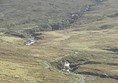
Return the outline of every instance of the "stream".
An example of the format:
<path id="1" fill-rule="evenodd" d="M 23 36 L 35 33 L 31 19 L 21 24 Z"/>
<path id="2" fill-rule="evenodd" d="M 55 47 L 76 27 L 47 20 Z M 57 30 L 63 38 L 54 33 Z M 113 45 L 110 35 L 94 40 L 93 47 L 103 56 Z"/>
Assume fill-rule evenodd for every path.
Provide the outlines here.
<path id="1" fill-rule="evenodd" d="M 79 19 L 83 16 L 85 12 L 89 11 L 91 8 L 92 7 L 100 4 L 105 1 L 107 0 L 93 0 L 93 4 L 89 4 L 85 5 L 79 10 L 77 12 L 71 13 L 70 14 L 67 18 L 68 19 L 64 19 L 70 23 L 65 27 L 71 26 L 71 24 L 76 23 L 74 22 L 79 21 Z M 59 25 L 63 25 L 63 23 L 53 23 L 49 25 L 52 27 L 52 30 L 59 30 L 61 28 L 63 29 L 65 26 L 62 27 Z M 32 36 L 25 45 L 27 45 L 28 46 L 33 44 L 36 43 L 36 39 L 35 41 L 36 37 L 37 36 Z M 34 30 L 37 28 L 33 28 Z M 64 21 L 64 23 L 65 23 L 65 22 Z"/>
<path id="2" fill-rule="evenodd" d="M 89 78 L 89 80 L 96 79 L 97 77 L 94 77 L 94 76 L 83 75 L 83 74 L 76 74 L 72 72 L 68 72 L 68 73 L 70 73 L 70 74 L 75 75 L 79 78 L 79 82 L 78 83 L 86 83 L 87 76 Z M 79 18 L 84 14 L 84 12 L 88 11 L 90 9 L 90 7 L 92 7 L 92 6 L 88 5 L 83 9 L 79 12 L 71 14 L 71 17 L 69 18 L 76 20 Z M 44 64 L 46 69 L 50 69 L 50 68 L 52 69 L 52 67 L 51 64 L 48 63 L 47 61 L 44 61 Z M 104 0 L 95 0 L 96 3 L 92 5 L 95 6 L 97 4 L 101 3 L 101 2 L 103 2 Z M 54 62 L 54 61 L 57 62 L 58 60 L 61 60 L 63 58 L 67 56 L 68 56 L 67 54 L 66 56 L 60 57 L 57 58 L 53 61 Z M 62 73 L 67 73 L 67 72 L 65 72 L 61 70 L 58 70 L 59 72 L 62 72 Z M 54 70 L 56 70 L 53 68 Z M 77 19 L 76 18 L 77 18 Z M 31 42 L 30 42 L 31 43 Z M 35 42 L 34 42 L 35 43 Z M 31 44 L 30 44 L 31 45 Z"/>

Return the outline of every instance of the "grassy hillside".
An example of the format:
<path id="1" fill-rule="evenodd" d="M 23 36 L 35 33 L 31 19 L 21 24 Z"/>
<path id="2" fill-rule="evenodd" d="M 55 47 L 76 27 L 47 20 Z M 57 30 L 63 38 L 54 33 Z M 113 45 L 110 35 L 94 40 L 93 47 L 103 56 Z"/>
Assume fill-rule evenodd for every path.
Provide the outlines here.
<path id="1" fill-rule="evenodd" d="M 118 83 L 118 25 L 118 11 L 117 6 L 118 0 L 102 0 L 104 1 L 96 0 L 0 0 L 0 71 L 0 82 L 3 83 L 84 83 Z M 55 31 L 50 31 L 43 28 L 50 28 L 51 23 L 59 23 L 66 19 L 67 22 L 70 14 L 77 13 L 78 10 L 86 9 L 90 5 L 89 9 L 79 14 L 83 14 L 70 25 L 66 27 L 67 29 Z M 33 34 L 34 36 L 34 32 L 27 32 L 27 29 L 39 28 L 45 31 L 38 30 L 35 34 L 41 34 L 36 36 L 42 36 L 40 40 L 38 40 L 33 45 L 27 46 L 23 43 L 27 41 L 23 36 L 28 33 Z M 61 61 L 68 60 L 71 64 L 75 64 L 75 70 L 72 71 L 72 73 L 69 73 L 61 71 L 60 68 L 62 68 Z M 5 32 L 9 32 L 16 35 L 18 36 L 13 36 L 5 33 Z M 42 27 L 39 25 L 45 25 L 46 23 L 46 27 Z"/>
<path id="2" fill-rule="evenodd" d="M 111 0 L 113 1 L 109 0 L 105 0 L 105 1 L 96 5 L 91 7 L 90 9 L 91 10 L 84 13 L 84 14 L 79 21 L 76 22 L 76 26 L 75 24 L 74 27 L 78 28 L 79 25 L 81 30 L 85 29 L 83 30 L 88 29 L 86 30 L 92 29 L 96 30 L 97 29 L 110 29 L 117 28 L 118 26 L 117 27 L 118 14 L 117 16 L 118 11 L 117 7 L 118 7 L 117 5 L 118 1 L 116 0 Z M 83 26 L 80 26 L 81 25 Z"/>
<path id="3" fill-rule="evenodd" d="M 16 31 L 20 30 L 20 31 L 24 29 L 31 29 L 35 27 L 38 27 L 40 30 L 41 26 L 39 25 L 44 24 L 55 23 L 60 22 L 66 19 L 69 12 L 70 13 L 71 13 L 79 10 L 81 7 L 86 5 L 87 4 L 91 3 L 90 0 L 73 0 L 75 1 L 71 0 L 34 0 L 36 1 L 28 0 L 0 0 L 0 30 L 8 29 L 12 30 L 16 30 Z"/>

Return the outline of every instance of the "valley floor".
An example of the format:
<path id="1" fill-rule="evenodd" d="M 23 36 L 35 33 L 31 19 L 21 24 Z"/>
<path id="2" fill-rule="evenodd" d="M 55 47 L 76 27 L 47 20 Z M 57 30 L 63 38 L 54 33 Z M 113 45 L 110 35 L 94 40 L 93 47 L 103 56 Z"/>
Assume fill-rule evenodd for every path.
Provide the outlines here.
<path id="1" fill-rule="evenodd" d="M 108 49 L 118 48 L 117 44 L 118 34 L 118 30 L 116 29 L 95 30 L 83 31 L 77 31 L 77 29 L 67 29 L 69 30 L 51 31 L 47 32 L 43 32 L 44 39 L 38 41 L 34 44 L 30 46 L 26 46 L 23 44 L 24 40 L 19 38 L 5 36 L 5 35 L 1 33 L 0 42 L 0 69 L 0 81 L 3 83 L 53 83 L 79 83 L 79 77 L 75 75 L 70 74 L 59 71 L 51 66 L 50 62 L 52 62 L 58 58 L 58 57 L 62 57 L 71 54 L 75 50 L 77 54 L 78 53 L 79 58 L 81 59 L 84 57 L 92 61 L 100 62 L 100 64 L 85 64 L 80 66 L 79 70 L 74 71 L 79 73 L 86 72 L 92 72 L 92 73 L 96 72 L 101 73 L 105 73 L 112 76 L 117 76 L 118 74 L 118 58 L 117 53 L 111 50 L 111 51 Z M 98 82 L 105 83 L 117 83 L 118 81 L 118 80 L 110 78 L 95 78 L 97 79 L 89 80 L 84 80 L 90 83 L 100 83 Z M 107 65 L 110 64 L 112 65 Z"/>
<path id="2" fill-rule="evenodd" d="M 118 83 L 118 8 L 117 6 L 118 0 L 67 0 L 54 0 L 41 0 L 37 0 L 33 2 L 28 0 L 22 0 L 18 2 L 15 0 L 7 0 L 9 1 L 2 0 L 0 6 L 0 12 L 1 10 L 0 17 L 0 83 Z M 35 42 L 31 45 L 25 45 L 26 39 L 15 37 L 2 32 L 9 32 L 18 36 L 23 34 L 26 35 L 27 30 L 31 31 L 35 28 L 40 30 L 36 31 L 42 33 L 42 38 Z M 64 72 L 60 70 L 57 66 L 61 60 L 67 60 L 72 63 L 77 64 L 77 68 L 71 73 Z M 65 30 L 49 31 L 41 32 L 40 29 L 49 28 L 48 24 L 56 22 L 58 25 L 58 22 L 63 24 Z M 65 21 L 69 21 L 68 14 L 70 14 L 72 23 L 67 27 L 65 27 Z M 73 20 L 72 15 L 77 15 L 77 19 L 76 19 L 73 24 Z M 43 24 L 48 23 L 43 27 L 38 26 Z M 77 10 L 81 10 L 79 13 Z M 32 31 L 31 33 L 30 35 L 32 35 Z M 78 17 L 79 14 L 81 15 Z M 26 32 L 22 32 L 25 31 L 26 29 Z M 11 1 L 11 3 L 8 2 Z"/>

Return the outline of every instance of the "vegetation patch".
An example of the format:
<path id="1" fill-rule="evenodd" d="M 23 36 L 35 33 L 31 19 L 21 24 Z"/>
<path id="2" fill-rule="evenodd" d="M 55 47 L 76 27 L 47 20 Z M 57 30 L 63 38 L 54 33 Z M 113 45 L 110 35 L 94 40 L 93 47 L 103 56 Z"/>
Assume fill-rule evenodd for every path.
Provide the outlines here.
<path id="1" fill-rule="evenodd" d="M 5 76 L 8 77 L 16 79 L 21 79 L 19 80 L 25 81 L 34 82 L 35 80 L 33 77 L 28 75 L 28 71 L 29 70 L 25 69 L 25 67 L 19 64 L 14 63 L 5 61 L 0 61 L 0 65 L 1 63 L 0 68 L 1 72 L 0 70 L 0 76 L 3 77 Z"/>
<path id="2" fill-rule="evenodd" d="M 21 41 L 22 39 L 17 37 L 9 36 L 8 36 L 3 33 L 1 33 L 0 36 L 0 40 L 3 41 L 10 42 Z"/>
<path id="3" fill-rule="evenodd" d="M 108 59 L 108 61 L 106 60 L 105 59 L 105 63 L 103 59 L 102 61 L 102 57 L 103 57 L 107 56 L 106 59 L 109 57 L 107 55 L 107 53 L 99 57 L 98 57 L 99 55 L 96 56 L 96 53 L 95 53 L 91 55 L 91 52 L 88 53 L 88 54 L 81 52 L 73 52 L 73 53 L 66 56 L 62 58 L 57 61 L 50 63 L 53 65 L 57 68 L 61 70 L 63 69 L 64 61 L 68 61 L 70 63 L 70 67 L 73 69 L 71 70 L 70 71 L 77 74 L 82 74 L 96 76 L 102 78 L 108 78 L 118 80 L 117 69 L 117 62 L 116 64 L 111 62 L 110 64 Z M 101 52 L 100 54 L 102 54 Z"/>

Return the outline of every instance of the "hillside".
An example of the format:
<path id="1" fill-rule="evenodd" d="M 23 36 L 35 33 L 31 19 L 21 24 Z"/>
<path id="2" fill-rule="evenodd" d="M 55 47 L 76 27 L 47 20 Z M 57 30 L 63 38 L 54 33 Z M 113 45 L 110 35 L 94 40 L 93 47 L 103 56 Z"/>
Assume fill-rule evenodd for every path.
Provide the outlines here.
<path id="1" fill-rule="evenodd" d="M 0 82 L 3 83 L 118 83 L 118 24 L 118 10 L 117 8 L 118 0 L 0 0 L 0 71 Z M 63 61 L 68 61 L 73 69 L 70 73 L 68 72 L 62 71 L 63 67 Z M 33 41 L 33 44 L 28 44 L 28 43 Z"/>
<path id="2" fill-rule="evenodd" d="M 86 1 L 87 0 L 34 0 L 36 1 L 30 0 L 0 0 L 0 26 L 1 30 L 4 30 L 6 28 L 12 30 L 16 30 L 31 29 L 37 27 L 40 29 L 43 28 L 39 25 L 43 25 L 47 24 L 60 22 L 66 19 L 68 14 L 73 12 L 77 11 L 87 4 L 90 4 L 90 0 Z"/>

